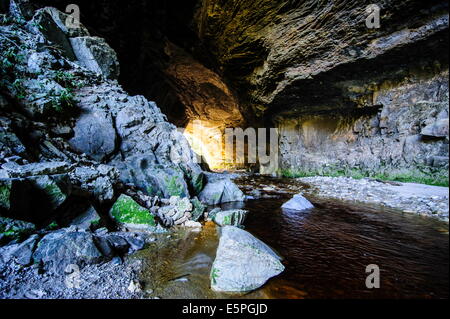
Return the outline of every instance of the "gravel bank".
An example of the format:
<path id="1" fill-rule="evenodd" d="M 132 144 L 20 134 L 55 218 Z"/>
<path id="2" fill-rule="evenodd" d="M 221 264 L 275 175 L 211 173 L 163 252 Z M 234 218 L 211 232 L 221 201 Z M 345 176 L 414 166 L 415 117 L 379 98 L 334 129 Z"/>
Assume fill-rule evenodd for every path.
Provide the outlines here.
<path id="1" fill-rule="evenodd" d="M 366 179 L 356 180 L 351 178 L 341 177 L 309 177 L 296 179 L 310 186 L 306 193 L 316 197 L 332 199 L 362 203 L 372 205 L 380 205 L 392 209 L 399 210 L 406 213 L 414 213 L 439 219 L 448 222 L 449 220 L 449 189 L 445 187 L 441 187 L 406 183 L 392 183 Z"/>
<path id="2" fill-rule="evenodd" d="M 141 263 L 138 259 L 128 258 L 122 263 L 113 261 L 106 263 L 87 266 L 81 269 L 79 275 L 58 276 L 40 272 L 38 266 L 28 267 L 21 267 L 13 263 L 7 264 L 0 263 L 0 299 L 139 299 L 144 297 L 138 279 L 138 274 L 141 268 Z"/>

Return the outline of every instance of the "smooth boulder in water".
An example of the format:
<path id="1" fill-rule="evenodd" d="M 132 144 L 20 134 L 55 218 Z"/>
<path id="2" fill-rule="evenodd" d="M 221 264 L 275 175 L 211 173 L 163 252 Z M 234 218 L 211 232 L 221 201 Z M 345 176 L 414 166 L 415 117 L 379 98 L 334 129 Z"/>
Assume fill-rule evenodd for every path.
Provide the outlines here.
<path id="1" fill-rule="evenodd" d="M 215 260 L 213 264 L 210 276 L 211 280 L 211 287 L 214 291 L 223 292 L 248 292 L 259 288 L 265 284 L 269 279 L 282 273 L 285 269 L 281 261 L 281 257 L 272 250 L 271 248 L 248 232 L 233 226 L 226 226 L 221 229 L 221 236 Z"/>
<path id="2" fill-rule="evenodd" d="M 220 226 L 231 226 L 242 227 L 245 220 L 249 212 L 245 210 L 231 210 L 229 211 L 221 211 L 219 212 L 212 218 L 214 222 Z"/>
<path id="3" fill-rule="evenodd" d="M 236 202 L 241 202 L 245 201 L 245 196 L 241 190 L 229 179 L 219 179 L 221 180 L 209 181 L 206 185 L 202 192 L 198 196 L 199 200 L 208 205 L 217 205 L 225 203 Z"/>
<path id="4" fill-rule="evenodd" d="M 282 206 L 283 209 L 299 211 L 302 211 L 314 208 L 313 204 L 308 200 L 300 194 L 297 194 L 289 201 Z"/>

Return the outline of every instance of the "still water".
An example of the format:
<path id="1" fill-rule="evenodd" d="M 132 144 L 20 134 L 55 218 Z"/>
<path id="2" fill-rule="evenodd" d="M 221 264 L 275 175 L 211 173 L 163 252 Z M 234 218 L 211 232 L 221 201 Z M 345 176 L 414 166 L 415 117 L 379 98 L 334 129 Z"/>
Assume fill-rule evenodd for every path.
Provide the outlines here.
<path id="1" fill-rule="evenodd" d="M 264 179 L 255 180 L 240 180 L 246 192 L 260 190 L 263 198 L 249 201 L 238 207 L 251 211 L 245 223 L 246 229 L 269 245 L 284 257 L 285 272 L 279 276 L 270 280 L 265 286 L 258 290 L 245 295 L 232 295 L 212 292 L 209 288 L 209 274 L 218 243 L 216 225 L 208 222 L 200 233 L 184 230 L 161 236 L 150 248 L 137 255 L 143 259 L 146 266 L 142 277 L 150 296 L 166 298 L 448 298 L 449 284 L 449 247 L 448 224 L 427 218 L 355 205 L 351 205 L 315 199 L 312 193 L 307 196 L 317 207 L 309 211 L 298 213 L 283 211 L 280 207 L 295 193 L 302 190 L 302 186 L 286 180 Z M 381 288 L 373 290 L 366 289 L 366 267 L 371 264 L 377 264 L 381 270 Z"/>

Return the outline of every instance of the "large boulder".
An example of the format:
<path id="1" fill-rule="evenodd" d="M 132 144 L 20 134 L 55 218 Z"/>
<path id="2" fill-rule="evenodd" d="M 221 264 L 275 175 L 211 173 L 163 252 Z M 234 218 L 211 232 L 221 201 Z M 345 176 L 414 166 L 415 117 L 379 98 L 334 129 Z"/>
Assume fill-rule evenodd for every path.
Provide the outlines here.
<path id="1" fill-rule="evenodd" d="M 158 226 L 154 216 L 148 210 L 141 206 L 137 203 L 130 197 L 126 195 L 121 195 L 113 206 L 110 212 L 110 216 L 120 225 L 125 228 L 129 229 L 147 231 L 156 231 Z"/>
<path id="2" fill-rule="evenodd" d="M 33 255 L 33 258 L 35 262 L 43 264 L 45 270 L 55 273 L 63 274 L 67 266 L 74 264 L 81 268 L 82 266 L 97 263 L 102 260 L 103 256 L 94 243 L 94 239 L 92 234 L 87 232 L 73 232 L 68 229 L 64 229 L 59 231 L 48 234 L 40 241 L 36 250 Z"/>
<path id="3" fill-rule="evenodd" d="M 33 261 L 32 255 L 35 248 L 39 240 L 39 235 L 34 235 L 25 241 L 19 244 L 13 244 L 0 248 L 0 258 L 4 263 L 8 263 L 14 261 L 21 265 L 26 266 L 30 265 Z"/>
<path id="4" fill-rule="evenodd" d="M 221 211 L 216 214 L 212 219 L 214 222 L 220 226 L 231 226 L 242 227 L 245 220 L 249 212 L 245 210 L 231 210 L 229 211 Z"/>
<path id="5" fill-rule="evenodd" d="M 212 182 L 208 182 L 202 192 L 198 196 L 201 201 L 209 205 L 216 205 L 224 203 L 235 202 L 241 202 L 245 201 L 245 196 L 241 190 L 229 179 L 220 179 Z"/>
<path id="6" fill-rule="evenodd" d="M 118 58 L 115 52 L 106 42 L 103 38 L 87 36 L 82 37 L 70 38 L 70 42 L 79 64 L 89 70 L 102 75 L 106 78 L 111 79 L 117 79 L 119 76 L 120 70 Z"/>
<path id="7" fill-rule="evenodd" d="M 313 204 L 300 194 L 297 194 L 289 201 L 282 206 L 282 208 L 287 210 L 302 211 L 314 208 Z"/>
<path id="8" fill-rule="evenodd" d="M 184 173 L 180 168 L 155 164 L 157 158 L 152 154 L 146 155 L 137 155 L 129 158 L 123 162 L 116 163 L 115 166 L 120 170 L 122 183 L 131 183 L 137 186 L 142 191 L 151 196 L 157 196 L 165 198 L 169 198 L 173 196 L 186 197 L 190 197 L 189 188 L 186 182 Z"/>
<path id="9" fill-rule="evenodd" d="M 36 11 L 35 15 L 34 15 L 32 20 L 28 23 L 28 27 L 30 31 L 38 35 L 42 35 L 46 39 L 59 47 L 61 54 L 71 61 L 75 61 L 76 59 L 72 46 L 66 34 L 60 27 L 60 21 L 53 19 L 57 16 L 55 13 L 55 9 L 51 8 L 44 8 Z"/>
<path id="10" fill-rule="evenodd" d="M 211 287 L 214 291 L 229 292 L 248 292 L 259 288 L 267 282 L 271 278 L 278 275 L 285 270 L 281 262 L 281 258 L 268 246 L 247 232 L 238 228 L 230 226 L 222 227 L 220 240 L 215 261 L 212 266 L 211 275 Z"/>

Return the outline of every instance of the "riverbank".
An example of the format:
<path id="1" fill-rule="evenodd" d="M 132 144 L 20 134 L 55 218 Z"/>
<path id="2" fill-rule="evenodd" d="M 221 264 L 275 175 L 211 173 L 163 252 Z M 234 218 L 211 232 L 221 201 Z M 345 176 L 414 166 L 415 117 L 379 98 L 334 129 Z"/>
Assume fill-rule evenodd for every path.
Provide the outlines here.
<path id="1" fill-rule="evenodd" d="M 12 262 L 7 264 L 0 262 L 0 299 L 139 299 L 143 298 L 143 291 L 138 279 L 138 276 L 142 266 L 142 261 L 131 257 L 125 257 L 123 262 L 118 259 L 108 262 L 100 264 L 89 265 L 81 268 L 79 272 L 75 271 L 70 274 L 54 274 L 40 271 L 39 266 L 24 267 Z"/>
<path id="2" fill-rule="evenodd" d="M 346 202 L 359 203 L 376 206 L 382 206 L 391 209 L 399 210 L 404 213 L 412 213 L 439 219 L 448 222 L 449 220 L 449 188 L 445 187 L 433 186 L 409 183 L 389 182 L 369 179 L 356 179 L 345 177 L 308 177 L 295 179 L 309 186 L 305 191 L 306 194 L 314 197 L 321 198 L 332 199 Z"/>

